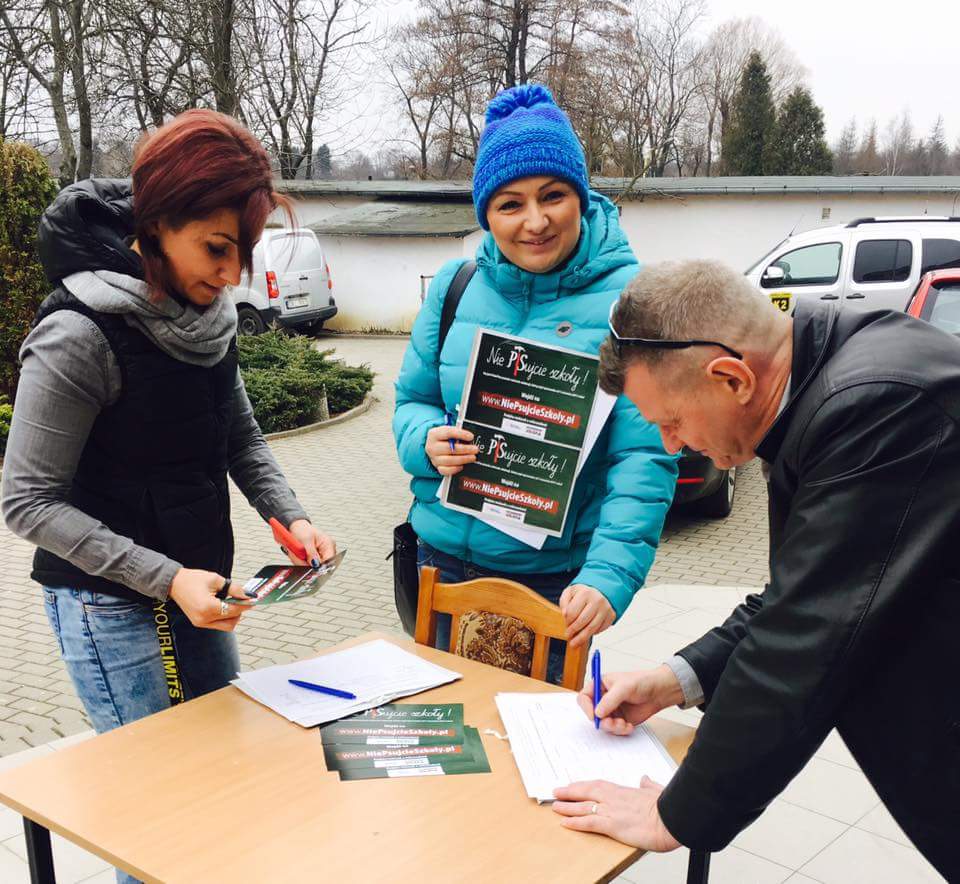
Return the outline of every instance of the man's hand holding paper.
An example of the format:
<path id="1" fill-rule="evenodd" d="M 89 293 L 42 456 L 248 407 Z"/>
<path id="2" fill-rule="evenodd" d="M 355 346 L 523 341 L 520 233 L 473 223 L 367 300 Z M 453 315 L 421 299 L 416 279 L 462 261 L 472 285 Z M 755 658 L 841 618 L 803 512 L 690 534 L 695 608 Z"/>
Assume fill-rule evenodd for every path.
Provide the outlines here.
<path id="1" fill-rule="evenodd" d="M 606 835 L 626 844 L 655 852 L 668 852 L 681 846 L 666 828 L 659 816 L 657 801 L 664 787 L 644 775 L 638 789 L 625 787 L 602 781 L 579 782 L 557 789 L 553 810 L 566 818 L 561 822 L 567 828 Z"/>

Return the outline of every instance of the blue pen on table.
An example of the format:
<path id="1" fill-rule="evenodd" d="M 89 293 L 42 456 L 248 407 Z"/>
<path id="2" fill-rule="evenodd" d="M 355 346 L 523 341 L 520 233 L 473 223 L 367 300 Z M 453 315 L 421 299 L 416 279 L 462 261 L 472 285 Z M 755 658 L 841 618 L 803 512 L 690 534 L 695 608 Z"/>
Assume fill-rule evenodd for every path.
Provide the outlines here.
<path id="1" fill-rule="evenodd" d="M 295 686 L 336 697 L 353 700 L 357 699 L 355 694 L 345 691 L 305 681 L 294 679 L 288 679 L 289 683 Z"/>
<path id="2" fill-rule="evenodd" d="M 449 412 L 445 412 L 445 426 L 450 427 L 454 426 L 453 416 Z M 450 451 L 455 454 L 455 441 L 452 437 L 447 441 L 449 441 Z"/>
<path id="3" fill-rule="evenodd" d="M 593 653 L 591 663 L 593 683 L 593 698 L 595 710 L 601 699 L 602 693 L 601 661 L 599 649 L 595 649 Z M 595 713 L 594 720 L 596 729 L 600 729 L 600 720 Z"/>

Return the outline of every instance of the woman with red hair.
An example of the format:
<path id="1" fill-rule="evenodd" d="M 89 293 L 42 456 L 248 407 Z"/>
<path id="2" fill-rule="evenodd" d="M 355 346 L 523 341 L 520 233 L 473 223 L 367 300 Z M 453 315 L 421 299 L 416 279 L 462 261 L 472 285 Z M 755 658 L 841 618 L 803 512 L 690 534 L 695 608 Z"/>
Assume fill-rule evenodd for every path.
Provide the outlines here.
<path id="1" fill-rule="evenodd" d="M 230 581 L 234 550 L 227 475 L 265 520 L 273 515 L 289 526 L 314 564 L 335 554 L 334 542 L 314 527 L 285 480 L 256 423 L 237 366 L 235 307 L 225 289 L 251 270 L 252 252 L 270 213 L 280 207 L 292 221 L 290 202 L 274 191 L 269 160 L 261 145 L 235 120 L 210 110 L 191 110 L 144 138 L 135 153 L 132 182 L 90 179 L 64 189 L 46 212 L 38 232 L 41 258 L 54 290 L 44 301 L 20 353 L 22 370 L 3 472 L 3 513 L 10 529 L 37 546 L 31 576 L 42 585 L 46 609 L 67 669 L 98 733 L 226 685 L 239 669 L 234 631 L 245 608 L 225 603 L 223 595 L 245 598 L 242 587 Z"/>

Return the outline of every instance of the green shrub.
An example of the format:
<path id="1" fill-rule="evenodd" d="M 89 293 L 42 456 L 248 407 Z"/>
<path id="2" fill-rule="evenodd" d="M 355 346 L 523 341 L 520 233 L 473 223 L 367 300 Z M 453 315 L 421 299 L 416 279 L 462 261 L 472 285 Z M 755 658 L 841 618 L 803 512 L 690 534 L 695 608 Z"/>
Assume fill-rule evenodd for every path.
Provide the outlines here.
<path id="1" fill-rule="evenodd" d="M 58 189 L 41 154 L 29 145 L 5 141 L 0 137 L 0 306 L 0 393 L 13 395 L 19 374 L 17 353 L 41 302 L 50 291 L 36 253 L 34 241 L 41 213 L 57 194 Z"/>
<path id="2" fill-rule="evenodd" d="M 332 358 L 333 350 L 319 351 L 313 348 L 311 340 L 302 336 L 291 336 L 275 328 L 259 336 L 240 336 L 238 344 L 241 373 L 258 422 L 265 433 L 292 429 L 318 420 L 321 397 L 325 389 L 330 415 L 337 414 L 357 406 L 372 388 L 374 375 L 368 366 L 347 366 Z"/>
<path id="3" fill-rule="evenodd" d="M 11 424 L 13 409 L 5 396 L 0 396 L 0 455 L 4 454 Z"/>

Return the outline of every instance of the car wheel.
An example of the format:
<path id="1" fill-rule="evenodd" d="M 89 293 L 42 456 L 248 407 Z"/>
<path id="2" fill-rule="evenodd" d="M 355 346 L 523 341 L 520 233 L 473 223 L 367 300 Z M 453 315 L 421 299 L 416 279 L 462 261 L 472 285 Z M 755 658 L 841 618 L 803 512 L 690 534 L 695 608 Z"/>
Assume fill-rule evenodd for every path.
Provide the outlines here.
<path id="1" fill-rule="evenodd" d="M 238 308 L 238 333 L 244 335 L 258 335 L 263 333 L 266 329 L 264 321 L 256 310 L 247 306 L 242 306 Z"/>
<path id="2" fill-rule="evenodd" d="M 701 499 L 691 505 L 691 510 L 699 515 L 714 518 L 724 518 L 730 514 L 734 500 L 736 480 L 736 469 L 731 469 L 725 472 L 723 480 L 717 490 L 708 496 Z"/>

